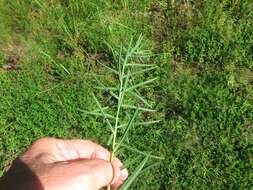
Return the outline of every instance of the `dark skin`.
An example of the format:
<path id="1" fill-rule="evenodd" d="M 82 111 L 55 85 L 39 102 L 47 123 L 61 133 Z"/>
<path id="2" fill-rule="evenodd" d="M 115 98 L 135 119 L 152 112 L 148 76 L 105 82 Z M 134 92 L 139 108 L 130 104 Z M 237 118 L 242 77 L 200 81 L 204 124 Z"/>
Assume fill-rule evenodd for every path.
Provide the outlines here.
<path id="1" fill-rule="evenodd" d="M 14 161 L 10 169 L 0 180 L 0 189 L 9 190 L 90 190 L 98 190 L 104 187 L 111 185 L 113 189 L 117 189 L 128 177 L 127 169 L 121 170 L 122 164 L 116 157 L 111 164 L 109 161 L 110 157 L 110 152 L 98 144 L 85 140 L 61 140 L 53 138 L 44 138 L 33 143 L 27 151 Z"/>

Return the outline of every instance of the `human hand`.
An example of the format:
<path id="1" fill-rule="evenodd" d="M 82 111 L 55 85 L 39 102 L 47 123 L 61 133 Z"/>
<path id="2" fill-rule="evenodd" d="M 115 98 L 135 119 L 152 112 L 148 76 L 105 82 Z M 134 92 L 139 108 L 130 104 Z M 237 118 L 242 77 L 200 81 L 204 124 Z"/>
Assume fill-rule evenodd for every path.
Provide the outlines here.
<path id="1" fill-rule="evenodd" d="M 53 138 L 45 138 L 35 141 L 26 152 L 13 162 L 13 164 L 8 172 L 0 179 L 0 189 L 9 190 L 98 190 L 106 186 L 110 185 L 116 190 L 126 179 L 128 177 L 128 173 L 126 169 L 122 170 L 119 168 L 123 165 L 118 159 L 114 159 L 112 163 L 109 162 L 110 154 L 106 149 L 90 141 L 84 140 L 61 140 Z"/>

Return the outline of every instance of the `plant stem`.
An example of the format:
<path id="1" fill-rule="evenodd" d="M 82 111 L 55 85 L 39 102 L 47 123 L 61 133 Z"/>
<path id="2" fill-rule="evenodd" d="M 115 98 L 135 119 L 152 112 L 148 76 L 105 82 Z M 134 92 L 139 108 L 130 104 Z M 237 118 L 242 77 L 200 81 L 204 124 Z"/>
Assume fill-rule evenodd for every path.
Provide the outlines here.
<path id="1" fill-rule="evenodd" d="M 110 162 L 112 162 L 114 158 L 116 149 L 116 143 L 117 135 L 119 120 L 119 116 L 121 108 L 121 106 L 123 99 L 124 94 L 123 91 L 123 79 L 125 67 L 125 64 L 123 64 L 122 71 L 119 64 L 119 71 L 120 69 L 119 76 L 120 85 L 119 89 L 118 102 L 117 109 L 116 118 L 113 134 L 112 151 L 111 157 L 110 158 Z M 107 190 L 109 190 L 112 188 L 109 186 L 108 185 Z"/>

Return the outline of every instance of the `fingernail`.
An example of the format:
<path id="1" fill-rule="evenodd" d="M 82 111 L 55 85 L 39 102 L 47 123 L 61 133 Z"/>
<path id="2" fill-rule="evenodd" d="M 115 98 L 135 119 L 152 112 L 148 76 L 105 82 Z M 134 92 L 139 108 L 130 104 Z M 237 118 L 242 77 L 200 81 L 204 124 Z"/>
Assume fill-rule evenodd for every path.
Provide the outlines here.
<path id="1" fill-rule="evenodd" d="M 123 169 L 121 172 L 121 178 L 123 181 L 127 179 L 128 175 L 128 170 L 127 169 Z"/>

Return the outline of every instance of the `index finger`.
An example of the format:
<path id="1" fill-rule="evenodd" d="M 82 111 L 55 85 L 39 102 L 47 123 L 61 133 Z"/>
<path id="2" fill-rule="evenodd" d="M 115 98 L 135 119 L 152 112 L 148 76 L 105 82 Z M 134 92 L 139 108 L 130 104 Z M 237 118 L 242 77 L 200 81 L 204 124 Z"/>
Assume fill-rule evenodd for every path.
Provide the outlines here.
<path id="1" fill-rule="evenodd" d="M 63 161 L 79 159 L 97 159 L 108 160 L 109 162 L 110 156 L 110 152 L 106 149 L 99 145 L 89 140 L 83 140 L 75 139 L 73 140 L 56 140 L 59 141 L 55 144 L 56 148 L 56 149 L 53 153 L 54 155 L 57 159 L 57 161 Z"/>
<path id="2" fill-rule="evenodd" d="M 68 140 L 64 140 L 53 138 L 43 138 L 34 142 L 23 155 L 19 156 L 24 159 L 27 157 L 29 158 L 38 156 L 42 155 L 47 156 L 48 160 L 46 161 L 50 162 L 54 162 L 67 161 L 81 159 L 98 159 L 109 160 L 110 158 L 110 152 L 106 149 L 99 145 L 89 140 L 82 140 L 78 139 Z"/>

